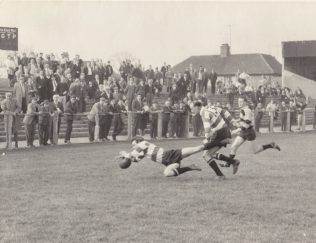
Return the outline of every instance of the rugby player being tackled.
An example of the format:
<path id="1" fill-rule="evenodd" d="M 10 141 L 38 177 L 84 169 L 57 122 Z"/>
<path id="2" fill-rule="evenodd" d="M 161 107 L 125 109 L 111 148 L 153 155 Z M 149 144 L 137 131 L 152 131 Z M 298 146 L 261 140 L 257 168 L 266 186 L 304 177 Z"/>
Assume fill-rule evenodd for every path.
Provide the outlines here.
<path id="1" fill-rule="evenodd" d="M 144 140 L 144 137 L 137 136 L 132 139 L 132 146 L 133 150 L 129 153 L 121 150 L 120 155 L 115 159 L 117 159 L 121 168 L 124 169 L 128 168 L 132 162 L 138 162 L 146 157 L 150 159 L 154 162 L 160 163 L 166 167 L 163 174 L 167 177 L 177 176 L 184 173 L 188 171 L 202 171 L 199 167 L 194 164 L 187 166 L 181 167 L 181 163 L 182 159 L 186 158 L 192 155 L 200 152 L 204 150 L 208 150 L 215 146 L 220 146 L 224 143 L 220 141 L 216 144 L 215 142 L 209 143 L 210 142 L 198 146 L 179 149 L 173 149 L 167 150 L 154 144 Z"/>
<path id="2" fill-rule="evenodd" d="M 225 161 L 227 165 L 233 165 L 233 174 L 237 174 L 239 164 L 240 164 L 239 160 L 226 156 L 220 153 L 215 153 L 223 147 L 226 147 L 227 144 L 231 142 L 231 134 L 230 129 L 228 124 L 233 120 L 229 112 L 218 107 L 212 106 L 210 99 L 204 108 L 200 102 L 197 102 L 193 105 L 200 110 L 200 114 L 202 119 L 205 133 L 205 143 L 211 144 L 209 149 L 204 151 L 203 157 L 204 159 L 214 171 L 218 179 L 225 179 L 224 175 L 219 168 L 216 162 L 218 160 Z"/>

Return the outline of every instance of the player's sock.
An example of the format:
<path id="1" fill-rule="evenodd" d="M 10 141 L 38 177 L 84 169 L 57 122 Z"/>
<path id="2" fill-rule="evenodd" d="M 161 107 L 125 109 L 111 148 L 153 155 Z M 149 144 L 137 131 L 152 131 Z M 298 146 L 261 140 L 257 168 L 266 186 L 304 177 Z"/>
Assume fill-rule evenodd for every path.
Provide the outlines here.
<path id="1" fill-rule="evenodd" d="M 229 165 L 232 164 L 236 163 L 235 162 L 235 159 L 234 159 L 230 157 L 228 157 L 222 154 L 218 153 L 217 152 L 216 157 L 219 161 L 220 160 L 227 162 Z"/>
<path id="2" fill-rule="evenodd" d="M 213 169 L 217 176 L 224 176 L 220 169 L 219 168 L 215 160 L 211 160 L 209 161 L 208 162 L 209 166 Z"/>
<path id="3" fill-rule="evenodd" d="M 263 150 L 270 149 L 268 148 L 273 148 L 273 145 L 271 144 L 264 144 L 266 145 L 262 145 Z"/>
<path id="4" fill-rule="evenodd" d="M 224 161 L 225 162 L 220 163 L 220 166 L 223 167 L 230 167 L 231 164 Z M 234 154 L 230 154 L 229 157 L 233 159 L 235 158 L 235 155 Z"/>

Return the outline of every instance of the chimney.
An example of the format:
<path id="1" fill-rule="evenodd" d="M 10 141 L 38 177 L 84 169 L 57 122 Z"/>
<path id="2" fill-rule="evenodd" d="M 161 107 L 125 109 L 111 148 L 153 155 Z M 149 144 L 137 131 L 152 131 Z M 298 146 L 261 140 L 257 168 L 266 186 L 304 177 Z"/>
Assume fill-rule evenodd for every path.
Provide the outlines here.
<path id="1" fill-rule="evenodd" d="M 221 57 L 228 57 L 230 54 L 230 46 L 227 44 L 222 44 L 220 48 L 220 53 Z"/>

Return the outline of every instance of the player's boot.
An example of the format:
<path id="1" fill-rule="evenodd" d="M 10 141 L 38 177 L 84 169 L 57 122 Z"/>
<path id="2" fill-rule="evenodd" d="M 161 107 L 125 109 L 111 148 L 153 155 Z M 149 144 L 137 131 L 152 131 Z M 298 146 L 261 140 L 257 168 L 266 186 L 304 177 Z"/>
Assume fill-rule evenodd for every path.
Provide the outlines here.
<path id="1" fill-rule="evenodd" d="M 240 163 L 240 161 L 238 160 L 234 160 L 236 161 L 232 164 L 233 168 L 233 174 L 236 174 L 238 170 Z"/>
<path id="2" fill-rule="evenodd" d="M 202 169 L 196 165 L 194 164 L 192 164 L 188 166 L 191 170 L 201 171 Z"/>
<path id="3" fill-rule="evenodd" d="M 281 151 L 281 150 L 280 146 L 275 143 L 276 142 L 271 142 L 271 146 L 275 149 L 279 151 Z"/>

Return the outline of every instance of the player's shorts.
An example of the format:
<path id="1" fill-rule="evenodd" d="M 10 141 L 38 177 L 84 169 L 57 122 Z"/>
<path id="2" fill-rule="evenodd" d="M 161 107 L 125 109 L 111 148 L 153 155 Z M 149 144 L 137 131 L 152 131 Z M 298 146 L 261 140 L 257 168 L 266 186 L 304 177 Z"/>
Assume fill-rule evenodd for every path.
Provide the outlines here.
<path id="1" fill-rule="evenodd" d="M 240 134 L 238 136 L 242 137 L 243 139 L 248 141 L 252 141 L 256 139 L 256 133 L 253 127 L 252 126 L 247 129 L 245 129 L 241 130 Z"/>
<path id="2" fill-rule="evenodd" d="M 182 159 L 182 151 L 179 149 L 175 149 L 177 150 L 167 150 L 163 152 L 162 159 L 162 164 L 166 166 L 170 165 L 171 164 L 176 163 L 180 164 Z"/>
<path id="3" fill-rule="evenodd" d="M 211 143 L 215 148 L 215 146 L 219 146 L 220 145 L 218 144 L 222 141 L 226 139 L 230 139 L 231 137 L 231 133 L 229 128 L 228 127 L 224 127 L 226 128 L 223 128 L 217 131 L 215 137 L 212 137 L 211 140 L 212 140 Z M 220 146 L 221 147 L 225 146 L 226 148 L 226 145 L 222 145 L 224 146 Z"/>

